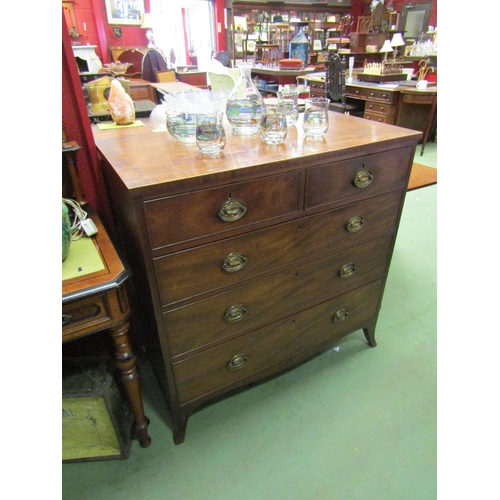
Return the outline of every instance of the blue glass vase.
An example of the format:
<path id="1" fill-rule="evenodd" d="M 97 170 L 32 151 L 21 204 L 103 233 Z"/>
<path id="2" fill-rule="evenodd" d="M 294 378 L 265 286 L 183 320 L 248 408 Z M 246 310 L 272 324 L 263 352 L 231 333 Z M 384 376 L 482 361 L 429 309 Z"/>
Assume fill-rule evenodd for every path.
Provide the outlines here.
<path id="1" fill-rule="evenodd" d="M 304 27 L 301 27 L 299 33 L 294 37 L 290 43 L 289 54 L 291 59 L 302 59 L 302 67 L 307 67 L 308 63 L 309 41 L 304 31 Z"/>

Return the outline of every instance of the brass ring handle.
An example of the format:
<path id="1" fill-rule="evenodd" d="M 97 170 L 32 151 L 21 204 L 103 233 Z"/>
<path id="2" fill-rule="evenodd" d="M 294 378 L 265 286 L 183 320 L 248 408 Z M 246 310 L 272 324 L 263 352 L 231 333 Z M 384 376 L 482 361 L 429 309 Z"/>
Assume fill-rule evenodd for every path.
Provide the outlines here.
<path id="1" fill-rule="evenodd" d="M 226 365 L 229 370 L 234 371 L 240 369 L 247 363 L 249 358 L 248 355 L 244 354 L 238 354 L 234 356 L 233 356 Z"/>
<path id="2" fill-rule="evenodd" d="M 342 266 L 339 272 L 339 276 L 344 279 L 349 278 L 353 276 L 356 270 L 356 266 L 352 263 L 349 263 Z"/>
<path id="3" fill-rule="evenodd" d="M 222 263 L 222 269 L 227 272 L 236 272 L 242 269 L 248 260 L 246 256 L 240 252 L 230 252 L 224 259 Z"/>
<path id="4" fill-rule="evenodd" d="M 241 201 L 232 199 L 228 199 L 227 201 L 223 203 L 219 209 L 218 214 L 219 218 L 225 221 L 230 222 L 235 221 L 241 218 L 246 214 L 247 208 L 245 204 Z"/>
<path id="5" fill-rule="evenodd" d="M 336 323 L 340 323 L 344 321 L 348 315 L 350 313 L 344 308 L 339 310 L 334 314 L 333 321 Z"/>
<path id="6" fill-rule="evenodd" d="M 353 182 L 356 187 L 360 188 L 364 188 L 366 187 L 373 181 L 374 177 L 372 172 L 368 169 L 363 169 L 358 172 L 355 177 Z"/>
<path id="7" fill-rule="evenodd" d="M 225 312 L 223 317 L 225 322 L 232 323 L 237 322 L 243 319 L 246 314 L 249 310 L 242 304 L 236 304 L 229 307 Z"/>
<path id="8" fill-rule="evenodd" d="M 348 232 L 354 233 L 358 231 L 363 227 L 364 221 L 363 217 L 359 216 L 354 216 L 349 219 L 349 220 L 345 226 Z"/>
<path id="9" fill-rule="evenodd" d="M 72 316 L 69 314 L 62 314 L 62 326 L 63 326 L 67 324 L 71 321 Z"/>

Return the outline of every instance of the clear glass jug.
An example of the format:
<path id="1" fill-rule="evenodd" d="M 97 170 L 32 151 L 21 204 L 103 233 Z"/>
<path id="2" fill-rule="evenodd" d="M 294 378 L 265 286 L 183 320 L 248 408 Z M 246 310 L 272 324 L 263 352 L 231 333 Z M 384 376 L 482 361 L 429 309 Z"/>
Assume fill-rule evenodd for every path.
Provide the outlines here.
<path id="1" fill-rule="evenodd" d="M 251 135 L 259 133 L 259 126 L 262 114 L 266 109 L 263 99 L 251 78 L 251 70 L 252 66 L 249 64 L 240 64 L 238 67 L 240 72 L 238 80 L 230 94 L 227 102 L 226 113 L 228 120 L 232 127 L 233 133 L 237 135 Z"/>

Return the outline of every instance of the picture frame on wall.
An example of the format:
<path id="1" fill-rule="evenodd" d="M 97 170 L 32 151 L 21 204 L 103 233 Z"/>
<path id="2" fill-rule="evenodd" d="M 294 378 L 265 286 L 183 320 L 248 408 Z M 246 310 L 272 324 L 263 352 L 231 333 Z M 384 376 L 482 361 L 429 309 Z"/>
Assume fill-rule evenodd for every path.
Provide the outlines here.
<path id="1" fill-rule="evenodd" d="M 108 22 L 109 25 L 134 25 L 141 26 L 144 13 L 144 0 L 105 0 L 106 10 Z"/>

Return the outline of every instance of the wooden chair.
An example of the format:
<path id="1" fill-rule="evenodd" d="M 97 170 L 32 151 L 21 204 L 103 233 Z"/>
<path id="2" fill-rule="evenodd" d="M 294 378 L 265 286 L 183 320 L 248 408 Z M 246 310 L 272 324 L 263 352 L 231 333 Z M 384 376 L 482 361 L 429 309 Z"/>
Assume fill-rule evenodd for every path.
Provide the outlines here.
<path id="1" fill-rule="evenodd" d="M 346 114 L 360 110 L 357 106 L 346 103 L 345 75 L 346 69 L 346 64 L 345 55 L 341 59 L 338 53 L 334 51 L 330 51 L 328 57 L 325 67 L 325 94 L 330 100 L 329 109 L 336 112 L 340 112 Z"/>
<path id="2" fill-rule="evenodd" d="M 156 83 L 156 71 L 163 71 L 168 69 L 167 64 L 163 56 L 158 50 L 154 49 L 149 49 L 144 56 L 142 60 L 142 79 L 155 83 Z"/>
<path id="3" fill-rule="evenodd" d="M 370 32 L 372 25 L 372 17 L 371 15 L 369 16 L 359 16 L 358 18 L 357 27 L 356 31 L 359 33 L 363 33 L 365 34 Z"/>
<path id="4" fill-rule="evenodd" d="M 174 82 L 178 81 L 176 75 L 175 70 L 173 69 L 169 69 L 165 70 L 158 70 L 155 72 L 156 76 L 156 82 L 160 83 L 163 82 Z"/>

